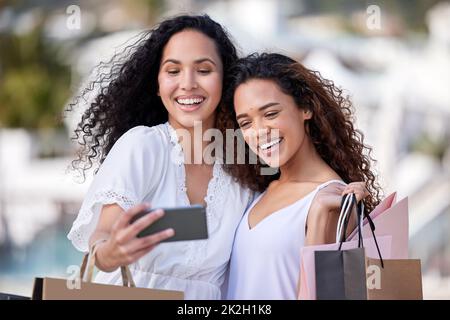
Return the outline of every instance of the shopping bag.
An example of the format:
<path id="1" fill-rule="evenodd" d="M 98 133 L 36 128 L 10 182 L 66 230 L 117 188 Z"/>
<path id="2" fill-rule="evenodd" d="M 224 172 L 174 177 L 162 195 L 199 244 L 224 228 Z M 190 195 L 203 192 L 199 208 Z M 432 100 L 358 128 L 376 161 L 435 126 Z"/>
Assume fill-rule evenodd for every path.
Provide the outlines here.
<path id="1" fill-rule="evenodd" d="M 32 300 L 179 300 L 184 299 L 184 293 L 180 291 L 139 288 L 135 287 L 131 272 L 127 266 L 121 267 L 121 271 L 123 286 L 93 283 L 92 280 L 95 263 L 95 255 L 96 247 L 94 244 L 89 253 L 84 256 L 79 275 L 76 281 L 64 279 L 48 278 L 35 278 L 32 296 Z"/>
<path id="2" fill-rule="evenodd" d="M 373 220 L 379 215 L 384 213 L 394 205 L 395 206 L 397 193 L 393 192 L 388 196 L 381 201 L 369 215 L 373 222 Z M 348 237 L 350 240 L 356 237 L 357 229 L 356 227 Z M 368 222 L 368 219 L 364 219 L 363 223 L 364 227 Z"/>
<path id="3" fill-rule="evenodd" d="M 306 246 L 301 249 L 300 274 L 299 280 L 298 299 L 301 300 L 312 300 L 316 299 L 315 270 L 315 251 L 338 250 L 339 246 L 339 243 L 334 243 L 332 244 L 310 246 Z M 391 236 L 382 236 L 377 238 L 378 245 L 383 258 L 389 258 L 392 238 Z M 366 257 L 371 257 L 375 258 L 379 256 L 373 238 L 368 238 L 364 240 L 364 246 Z M 358 240 L 348 241 L 343 243 L 342 250 L 352 249 L 358 247 Z"/>
<path id="4" fill-rule="evenodd" d="M 363 234 L 367 236 L 369 227 L 373 232 L 373 236 L 386 235 L 392 235 L 392 240 L 391 255 L 390 259 L 383 259 L 383 264 L 374 257 L 370 258 L 368 257 L 366 261 L 368 280 L 367 278 L 368 300 L 391 299 L 404 300 L 419 299 L 423 299 L 421 269 L 421 261 L 418 259 L 408 259 L 408 231 L 409 227 L 408 210 L 408 198 L 405 198 L 377 215 L 370 215 L 374 219 L 367 225 L 363 227 Z"/>
<path id="5" fill-rule="evenodd" d="M 317 300 L 330 300 L 334 299 L 343 300 L 366 300 L 367 296 L 365 258 L 364 248 L 353 248 L 355 249 L 344 250 L 322 251 L 315 252 L 315 265 Z"/>
<path id="6" fill-rule="evenodd" d="M 367 300 L 366 271 L 366 259 L 362 234 L 363 207 L 362 202 L 357 203 L 355 194 L 350 194 L 345 197 L 338 221 L 336 236 L 336 242 L 339 241 L 339 245 L 338 250 L 324 251 L 315 251 L 316 299 L 321 300 L 325 299 L 328 300 L 334 299 L 345 300 Z M 352 215 L 353 206 L 356 206 L 356 212 L 358 235 L 358 247 L 353 249 L 342 249 L 348 225 Z M 382 259 L 378 246 L 376 237 L 374 235 L 374 239 L 380 259 Z"/>
<path id="7" fill-rule="evenodd" d="M 423 300 L 421 269 L 421 261 L 418 259 L 383 259 L 383 267 L 380 260 L 371 258 L 366 258 L 367 274 L 367 298 L 370 300 Z"/>
<path id="8" fill-rule="evenodd" d="M 370 214 L 370 216 L 373 220 L 379 215 L 383 213 L 397 203 L 397 193 L 393 192 L 381 201 L 379 205 L 376 206 Z M 365 223 L 365 224 L 368 222 L 366 218 Z"/>
<path id="9" fill-rule="evenodd" d="M 320 251 L 335 251 L 339 249 L 340 243 L 336 242 L 337 243 L 311 246 L 304 246 L 301 250 L 300 272 L 298 290 L 298 300 L 313 300 L 317 298 L 316 293 L 316 274 L 315 270 L 316 266 L 315 261 L 315 252 Z M 365 255 L 368 257 L 379 257 L 380 253 L 384 257 L 389 258 L 392 238 L 391 236 L 382 236 L 376 238 L 378 243 L 378 249 L 374 238 L 363 239 L 364 243 Z M 341 250 L 346 250 L 358 248 L 358 240 L 354 240 L 352 241 L 347 241 L 342 243 Z M 342 209 L 341 211 L 340 218 L 343 214 Z"/>
<path id="10" fill-rule="evenodd" d="M 389 235 L 392 236 L 391 258 L 396 259 L 408 259 L 408 254 L 409 248 L 408 244 L 409 232 L 408 205 L 408 198 L 406 197 L 390 207 L 373 218 L 373 223 L 375 227 L 374 233 L 377 237 Z M 363 238 L 371 237 L 371 224 L 369 223 L 363 226 Z M 349 240 L 354 240 L 357 236 L 356 232 L 349 237 Z"/>
<path id="11" fill-rule="evenodd" d="M 30 297 L 13 294 L 2 292 L 0 292 L 0 300 L 30 300 Z"/>
<path id="12" fill-rule="evenodd" d="M 394 299 L 398 300 L 423 299 L 421 271 L 421 263 L 419 259 L 391 259 L 392 253 L 390 248 L 396 248 L 396 256 L 401 255 L 401 246 L 391 245 L 395 234 L 395 230 L 388 232 L 392 235 L 378 236 L 376 230 L 378 227 L 377 222 L 370 221 L 370 216 L 368 226 L 373 236 L 369 238 L 363 238 L 363 242 L 366 252 L 366 277 L 367 299 L 372 300 L 389 300 Z M 302 248 L 302 255 L 299 292 L 298 299 L 313 299 L 317 298 L 314 278 L 316 277 L 315 272 L 315 268 L 313 256 L 314 252 L 321 250 L 336 250 L 338 243 L 330 245 L 326 245 L 306 247 Z M 400 206 L 395 209 L 403 219 L 407 218 L 407 198 L 399 202 Z M 343 249 L 349 246 L 354 248 L 360 241 L 353 240 L 345 242 L 341 245 Z M 378 247 L 375 251 L 375 245 L 378 241 Z"/>

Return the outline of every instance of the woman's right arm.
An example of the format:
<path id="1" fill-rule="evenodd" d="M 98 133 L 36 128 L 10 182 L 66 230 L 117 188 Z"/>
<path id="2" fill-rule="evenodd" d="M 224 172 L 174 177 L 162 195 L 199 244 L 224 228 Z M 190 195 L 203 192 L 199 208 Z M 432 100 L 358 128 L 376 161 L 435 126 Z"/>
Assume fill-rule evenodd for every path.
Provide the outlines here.
<path id="1" fill-rule="evenodd" d="M 133 263 L 153 249 L 159 242 L 174 235 L 173 229 L 167 229 L 151 235 L 141 238 L 137 238 L 138 233 L 163 216 L 164 214 L 163 210 L 156 210 L 150 213 L 130 224 L 131 219 L 137 214 L 150 207 L 149 205 L 141 204 L 133 207 L 125 212 L 118 204 L 103 205 L 97 226 L 89 240 L 89 247 L 98 241 L 106 240 L 97 245 L 96 262 L 96 266 L 101 270 L 107 272 L 111 272 L 122 266 L 128 265 Z"/>
<path id="2" fill-rule="evenodd" d="M 344 195 L 350 193 L 354 193 L 358 202 L 362 200 L 369 195 L 364 182 L 352 182 L 346 186 L 340 185 L 342 184 L 333 183 L 319 191 L 314 199 L 307 217 L 307 229 L 305 241 L 305 245 L 317 245 L 330 243 L 334 243 L 336 238 L 336 232 L 339 215 L 339 209 L 341 205 L 341 200 Z M 357 226 L 356 219 L 350 219 L 345 238 L 349 236 L 353 230 Z M 354 212 L 352 215 L 356 217 L 356 212 L 354 208 Z"/>

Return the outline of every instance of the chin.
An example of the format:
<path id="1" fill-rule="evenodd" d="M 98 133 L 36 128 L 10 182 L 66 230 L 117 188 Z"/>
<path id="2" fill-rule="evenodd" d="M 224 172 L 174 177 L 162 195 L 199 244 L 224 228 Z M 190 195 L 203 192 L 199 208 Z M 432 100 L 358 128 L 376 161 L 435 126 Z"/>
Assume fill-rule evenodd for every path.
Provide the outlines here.
<path id="1" fill-rule="evenodd" d="M 186 116 L 184 117 L 178 121 L 183 127 L 188 128 L 193 128 L 196 123 L 202 120 L 198 119 L 197 119 L 190 117 Z"/>
<path id="2" fill-rule="evenodd" d="M 260 158 L 263 162 L 264 163 L 272 168 L 278 168 L 282 165 L 281 164 L 278 160 L 279 159 L 273 159 L 265 157 L 258 156 L 260 157 Z"/>
<path id="3" fill-rule="evenodd" d="M 283 166 L 283 164 L 279 162 L 273 161 L 269 163 L 266 163 L 272 168 L 279 168 Z"/>
<path id="4" fill-rule="evenodd" d="M 203 117 L 196 115 L 198 116 L 192 115 L 187 115 L 181 114 L 183 115 L 180 115 L 175 119 L 179 124 L 185 128 L 192 128 L 195 126 L 193 125 L 198 125 L 199 122 L 203 122 Z"/>
<path id="5" fill-rule="evenodd" d="M 184 126 L 189 128 L 199 124 L 200 122 L 204 127 L 204 123 L 210 121 L 214 116 L 214 112 L 209 113 L 209 112 L 200 112 L 196 114 L 192 113 L 193 114 L 180 114 L 178 122 L 180 123 Z"/>

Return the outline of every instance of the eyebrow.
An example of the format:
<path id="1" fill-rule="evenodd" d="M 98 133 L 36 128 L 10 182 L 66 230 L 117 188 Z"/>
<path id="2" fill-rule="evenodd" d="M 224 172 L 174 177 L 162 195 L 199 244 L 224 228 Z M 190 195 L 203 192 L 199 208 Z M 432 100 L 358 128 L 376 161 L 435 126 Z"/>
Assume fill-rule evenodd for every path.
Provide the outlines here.
<path id="1" fill-rule="evenodd" d="M 262 111 L 270 107 L 275 105 L 279 105 L 279 103 L 277 102 L 271 102 L 269 103 L 268 103 L 260 107 L 259 107 L 258 111 Z M 237 115 L 236 120 L 238 120 L 243 117 L 248 116 L 246 113 L 241 113 L 243 114 Z"/>
<path id="2" fill-rule="evenodd" d="M 199 64 L 204 62 L 206 61 L 211 63 L 216 66 L 216 64 L 212 59 L 208 58 L 201 58 L 193 61 L 195 64 Z M 181 64 L 181 61 L 173 59 L 167 59 L 160 65 L 163 66 L 165 64 L 170 62 L 176 64 Z"/>

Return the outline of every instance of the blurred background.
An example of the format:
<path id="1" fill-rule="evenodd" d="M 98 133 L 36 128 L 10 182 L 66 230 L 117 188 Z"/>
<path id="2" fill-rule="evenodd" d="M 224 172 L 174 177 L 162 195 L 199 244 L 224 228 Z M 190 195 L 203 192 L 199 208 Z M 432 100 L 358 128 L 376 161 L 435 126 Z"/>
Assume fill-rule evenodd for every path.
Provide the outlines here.
<path id="1" fill-rule="evenodd" d="M 277 51 L 294 57 L 346 90 L 355 105 L 357 127 L 365 133 L 366 142 L 373 147 L 378 173 L 386 196 L 396 190 L 400 199 L 408 195 L 410 212 L 410 257 L 422 259 L 424 299 L 450 299 L 450 2 L 434 0 L 359 1 L 291 0 L 227 0 L 217 1 L 195 0 L 183 1 L 175 0 L 79 1 L 32 0 L 26 1 L 0 1 L 0 291 L 30 296 L 34 276 L 67 277 L 67 266 L 81 264 L 81 254 L 74 249 L 66 237 L 92 177 L 92 172 L 84 183 L 67 168 L 75 157 L 76 144 L 69 140 L 86 104 L 81 104 L 65 118 L 61 115 L 70 100 L 91 77 L 93 68 L 132 41 L 133 37 L 169 16 L 181 13 L 206 13 L 228 29 L 243 54 L 264 50 Z"/>

